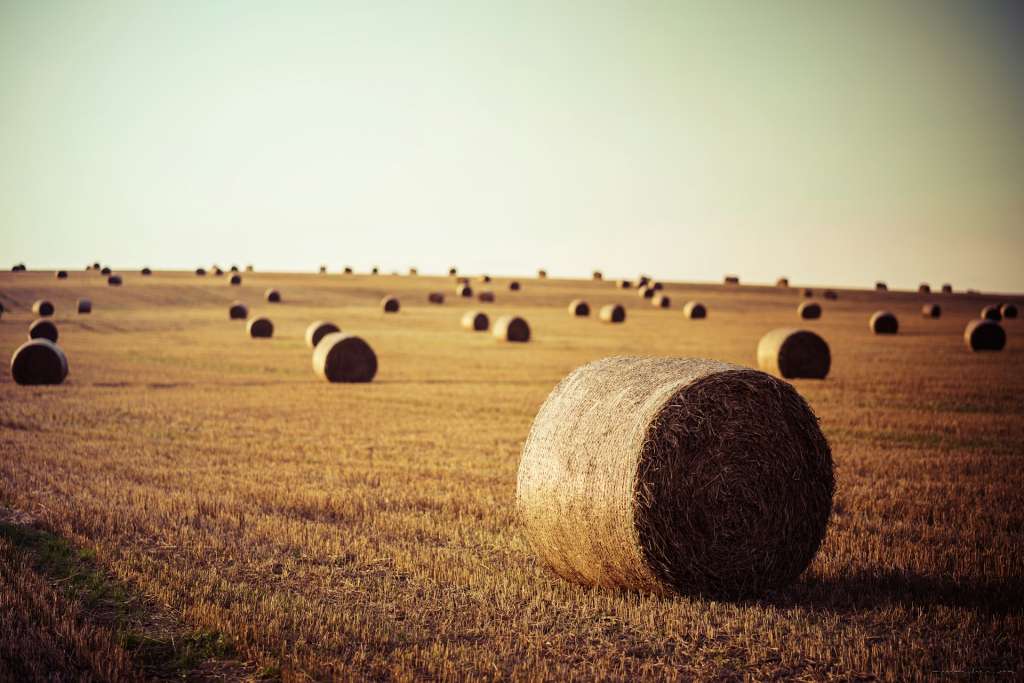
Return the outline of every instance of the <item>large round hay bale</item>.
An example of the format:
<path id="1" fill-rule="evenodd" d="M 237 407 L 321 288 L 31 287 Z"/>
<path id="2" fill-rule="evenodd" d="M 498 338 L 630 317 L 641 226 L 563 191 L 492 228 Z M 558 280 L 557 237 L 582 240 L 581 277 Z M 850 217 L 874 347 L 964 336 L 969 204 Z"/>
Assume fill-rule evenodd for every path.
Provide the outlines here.
<path id="1" fill-rule="evenodd" d="M 922 283 L 919 285 L 918 292 L 925 294 L 931 293 L 931 289 L 929 283 Z"/>
<path id="2" fill-rule="evenodd" d="M 801 319 L 820 319 L 822 312 L 822 308 L 817 302 L 802 302 L 798 307 L 798 314 Z"/>
<path id="3" fill-rule="evenodd" d="M 305 341 L 308 347 L 315 348 L 318 344 L 326 335 L 341 332 L 340 328 L 332 322 L 324 321 L 315 321 L 308 326 L 305 333 Z"/>
<path id="4" fill-rule="evenodd" d="M 56 279 L 67 279 L 68 277 L 68 272 L 65 270 L 58 270 L 55 274 Z"/>
<path id="5" fill-rule="evenodd" d="M 876 334 L 897 334 L 899 326 L 897 317 L 889 311 L 876 311 L 871 317 L 869 321 L 869 327 L 872 332 Z"/>
<path id="6" fill-rule="evenodd" d="M 271 338 L 273 335 L 274 327 L 272 321 L 264 317 L 256 317 L 248 320 L 246 328 L 249 336 L 253 338 Z"/>
<path id="7" fill-rule="evenodd" d="M 281 296 L 280 291 L 276 289 L 270 288 L 265 291 L 265 298 L 267 302 L 274 303 L 281 303 Z"/>
<path id="8" fill-rule="evenodd" d="M 707 317 L 707 309 L 702 303 L 695 301 L 688 301 L 683 308 L 683 313 L 685 317 L 692 319 L 703 319 Z"/>
<path id="9" fill-rule="evenodd" d="M 571 301 L 568 307 L 569 314 L 573 316 L 590 316 L 590 308 L 588 303 L 581 299 L 576 299 Z"/>
<path id="10" fill-rule="evenodd" d="M 803 296 L 806 298 L 810 298 L 814 296 L 814 294 L 813 289 L 809 288 L 804 288 L 802 292 Z"/>
<path id="11" fill-rule="evenodd" d="M 599 309 L 599 318 L 602 322 L 611 323 L 621 323 L 625 321 L 626 317 L 626 310 L 621 304 L 607 304 Z"/>
<path id="12" fill-rule="evenodd" d="M 831 361 L 829 347 L 822 337 L 809 330 L 791 329 L 776 329 L 764 335 L 759 342 L 757 350 L 758 365 L 761 370 L 789 379 L 798 378 L 825 379 L 829 371 Z"/>
<path id="13" fill-rule="evenodd" d="M 140 272 L 142 276 L 151 276 L 152 272 L 150 268 L 148 267 L 143 267 Z"/>
<path id="14" fill-rule="evenodd" d="M 582 366 L 563 379 L 539 410 L 521 455 L 517 485 L 517 508 L 527 539 L 539 557 L 564 579 L 585 585 L 613 587 L 663 594 L 677 593 L 729 597 L 756 596 L 794 581 L 810 563 L 824 538 L 831 511 L 834 483 L 832 455 L 812 410 L 790 384 L 762 372 L 717 361 L 699 359 L 611 357 Z"/>
<path id="15" fill-rule="evenodd" d="M 616 282 L 616 286 L 621 289 L 628 289 L 632 287 L 631 281 L 623 279 L 621 279 Z"/>
<path id="16" fill-rule="evenodd" d="M 378 365 L 377 357 L 370 346 L 361 337 L 340 332 L 326 334 L 314 348 L 312 359 L 313 368 L 315 373 L 330 382 L 370 382 L 375 376 Z"/>
<path id="17" fill-rule="evenodd" d="M 54 322 L 49 319 L 39 319 L 30 324 L 28 335 L 29 339 L 46 339 L 54 343 L 58 341 L 59 334 L 58 329 Z"/>
<path id="18" fill-rule="evenodd" d="M 789 279 L 786 277 L 779 277 L 776 282 L 776 286 L 784 288 L 789 287 Z"/>
<path id="19" fill-rule="evenodd" d="M 658 308 L 669 308 L 671 305 L 671 300 L 669 296 L 658 291 L 651 299 L 652 305 Z"/>
<path id="20" fill-rule="evenodd" d="M 595 270 L 592 274 L 592 279 L 596 281 L 600 281 L 603 280 L 603 273 L 600 271 Z"/>
<path id="21" fill-rule="evenodd" d="M 490 291 L 485 291 L 479 293 L 478 297 L 479 301 L 484 302 L 493 303 L 495 300 L 495 294 Z"/>
<path id="22" fill-rule="evenodd" d="M 953 286 L 949 283 L 944 283 L 941 288 L 942 294 L 953 294 Z"/>
<path id="23" fill-rule="evenodd" d="M 724 279 L 724 284 L 729 285 L 739 285 L 740 281 L 738 276 L 732 275 L 727 275 Z"/>
<path id="24" fill-rule="evenodd" d="M 648 285 L 644 285 L 637 290 L 637 295 L 645 299 L 652 299 L 657 291 Z"/>
<path id="25" fill-rule="evenodd" d="M 878 291 L 887 291 L 887 285 L 885 282 L 879 281 L 875 283 L 875 290 Z"/>
<path id="26" fill-rule="evenodd" d="M 1018 316 L 1018 309 L 1016 305 L 1012 303 L 1006 303 L 1001 306 L 1000 311 L 1003 318 L 1010 319 L 1016 319 Z"/>
<path id="27" fill-rule="evenodd" d="M 381 307 L 384 313 L 397 313 L 400 309 L 400 304 L 398 299 L 393 296 L 385 296 L 381 301 Z"/>
<path id="28" fill-rule="evenodd" d="M 921 312 L 923 317 L 933 319 L 937 319 L 941 317 L 941 306 L 936 303 L 927 303 L 922 306 Z"/>
<path id="29" fill-rule="evenodd" d="M 77 300 L 77 312 L 80 314 L 90 314 L 92 311 L 92 303 L 90 299 L 85 298 L 81 298 Z"/>
<path id="30" fill-rule="evenodd" d="M 50 385 L 62 383 L 68 374 L 68 361 L 63 351 L 55 344 L 47 339 L 36 338 L 26 342 L 17 348 L 12 356 L 11 365 L 11 376 L 18 385 Z"/>
<path id="31" fill-rule="evenodd" d="M 529 326 L 525 320 L 517 316 L 503 316 L 495 321 L 492 332 L 495 337 L 503 341 L 514 342 L 525 342 L 529 341 L 531 332 Z"/>
<path id="32" fill-rule="evenodd" d="M 986 305 L 981 311 L 980 318 L 998 322 L 1002 320 L 1002 315 L 1000 307 L 997 305 Z"/>
<path id="33" fill-rule="evenodd" d="M 467 284 L 459 284 L 456 288 L 456 295 L 465 298 L 473 298 L 473 291 L 471 287 Z"/>
<path id="34" fill-rule="evenodd" d="M 206 271 L 205 269 L 200 267 L 195 270 L 195 275 L 198 276 L 204 276 L 206 275 Z"/>
<path id="35" fill-rule="evenodd" d="M 33 313 L 38 316 L 50 316 L 54 315 L 55 309 L 54 305 L 48 300 L 42 299 L 34 302 L 32 308 Z"/>
<path id="36" fill-rule="evenodd" d="M 972 351 L 998 351 L 1004 348 L 1007 340 L 1006 333 L 999 323 L 991 320 L 981 319 L 970 321 L 965 329 L 964 336 L 965 345 Z"/>
<path id="37" fill-rule="evenodd" d="M 428 302 L 434 304 L 444 304 L 444 297 L 443 293 L 439 292 L 432 292 L 428 294 Z"/>
<path id="38" fill-rule="evenodd" d="M 826 289 L 823 293 L 823 297 L 827 300 L 838 300 L 838 293 L 834 290 L 830 289 Z"/>
<path id="39" fill-rule="evenodd" d="M 521 284 L 517 281 L 511 281 L 509 284 L 509 290 L 512 291 L 519 291 L 521 288 Z"/>
<path id="40" fill-rule="evenodd" d="M 235 273 L 230 276 L 229 283 L 232 286 L 237 286 L 241 285 L 242 281 L 240 274 Z"/>
<path id="41" fill-rule="evenodd" d="M 462 316 L 461 321 L 462 327 L 471 331 L 486 331 L 489 327 L 489 318 L 485 313 L 478 311 L 468 311 Z"/>
<path id="42" fill-rule="evenodd" d="M 229 319 L 236 319 L 245 320 L 248 316 L 248 310 L 246 306 L 240 302 L 237 301 L 232 303 L 229 309 Z"/>

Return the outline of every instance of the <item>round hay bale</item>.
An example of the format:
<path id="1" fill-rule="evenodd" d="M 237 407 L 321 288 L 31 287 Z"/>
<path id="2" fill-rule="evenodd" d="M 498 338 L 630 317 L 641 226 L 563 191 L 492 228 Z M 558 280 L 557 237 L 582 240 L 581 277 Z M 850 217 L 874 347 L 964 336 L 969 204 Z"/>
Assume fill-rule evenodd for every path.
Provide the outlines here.
<path id="1" fill-rule="evenodd" d="M 482 283 L 490 283 L 492 278 L 488 275 L 484 274 L 484 275 L 479 276 L 478 280 Z"/>
<path id="2" fill-rule="evenodd" d="M 251 264 L 247 264 L 245 267 L 245 272 L 250 273 L 254 272 L 254 266 Z"/>
<path id="3" fill-rule="evenodd" d="M 246 328 L 249 336 L 253 338 L 271 338 L 273 335 L 274 327 L 272 321 L 264 317 L 256 317 L 248 320 Z"/>
<path id="4" fill-rule="evenodd" d="M 887 291 L 887 285 L 885 282 L 879 281 L 875 283 L 875 290 L 878 291 Z"/>
<path id="5" fill-rule="evenodd" d="M 537 275 L 539 279 L 543 279 L 547 277 L 547 271 L 543 269 L 539 269 Z"/>
<path id="6" fill-rule="evenodd" d="M 1006 303 L 1001 306 L 1000 311 L 1003 318 L 1008 319 L 1016 319 L 1018 316 L 1018 309 L 1016 305 L 1012 303 Z"/>
<path id="7" fill-rule="evenodd" d="M 827 289 L 823 293 L 824 298 L 827 300 L 838 300 L 838 294 L 835 290 Z"/>
<path id="8" fill-rule="evenodd" d="M 654 282 L 649 284 L 649 288 L 655 291 L 656 292 L 661 291 L 663 288 L 663 284 L 660 282 L 656 281 Z"/>
<path id="9" fill-rule="evenodd" d="M 875 334 L 897 334 L 899 326 L 897 317 L 889 311 L 875 311 L 869 321 L 869 328 Z"/>
<path id="10" fill-rule="evenodd" d="M 1007 339 L 1005 331 L 999 323 L 991 320 L 982 319 L 970 321 L 965 329 L 964 336 L 965 344 L 970 351 L 1000 351 L 1005 347 Z"/>
<path id="11" fill-rule="evenodd" d="M 101 275 L 108 276 L 112 273 L 112 271 L 109 266 L 104 266 L 101 270 Z"/>
<path id="12" fill-rule="evenodd" d="M 931 289 L 929 283 L 921 283 L 918 288 L 918 292 L 923 294 L 927 294 L 931 293 Z"/>
<path id="13" fill-rule="evenodd" d="M 644 275 L 640 275 L 637 280 L 637 285 L 636 283 L 637 289 L 648 285 L 651 280 L 650 276 Z"/>
<path id="14" fill-rule="evenodd" d="M 48 319 L 39 319 L 30 324 L 28 335 L 29 339 L 46 339 L 54 343 L 58 341 L 59 334 L 58 329 L 54 322 Z"/>
<path id="15" fill-rule="evenodd" d="M 479 301 L 484 302 L 493 303 L 495 300 L 495 296 L 493 292 L 489 291 L 485 291 L 479 293 L 478 297 Z"/>
<path id="16" fill-rule="evenodd" d="M 444 297 L 443 293 L 439 292 L 432 292 L 428 294 L 428 302 L 434 304 L 444 304 Z"/>
<path id="17" fill-rule="evenodd" d="M 26 342 L 16 349 L 11 359 L 11 374 L 15 382 L 20 385 L 53 385 L 62 383 L 68 374 L 68 363 L 64 352 L 55 344 L 47 339 L 37 338 Z"/>
<path id="18" fill-rule="evenodd" d="M 101 264 L 98 262 L 94 262 L 92 265 L 92 270 L 98 270 L 101 268 Z"/>
<path id="19" fill-rule="evenodd" d="M 739 285 L 740 283 L 739 277 L 734 275 L 727 275 L 724 279 L 724 284 L 729 285 Z"/>
<path id="20" fill-rule="evenodd" d="M 281 303 L 281 295 L 279 290 L 271 288 L 265 291 L 265 298 L 267 302 L 274 303 Z"/>
<path id="21" fill-rule="evenodd" d="M 953 294 L 953 286 L 949 283 L 944 283 L 941 288 L 942 294 Z"/>
<path id="22" fill-rule="evenodd" d="M 645 299 L 652 299 L 654 296 L 656 291 L 651 286 L 645 285 L 637 290 L 638 296 L 639 296 Z"/>
<path id="23" fill-rule="evenodd" d="M 473 298 L 473 291 L 471 287 L 467 284 L 461 284 L 457 285 L 456 290 L 456 295 L 465 298 Z"/>
<path id="24" fill-rule="evenodd" d="M 242 284 L 242 279 L 239 274 L 235 273 L 230 276 L 229 283 L 232 286 L 238 286 Z"/>
<path id="25" fill-rule="evenodd" d="M 122 277 L 119 275 L 109 275 L 107 281 L 109 286 L 122 286 Z"/>
<path id="26" fill-rule="evenodd" d="M 602 322 L 611 323 L 623 323 L 626 318 L 626 310 L 621 304 L 607 304 L 599 309 L 599 318 Z"/>
<path id="27" fill-rule="evenodd" d="M 600 271 L 595 270 L 592 275 L 592 279 L 596 281 L 599 281 L 603 280 L 603 273 Z"/>
<path id="28" fill-rule="evenodd" d="M 236 264 L 232 264 L 230 268 L 230 272 L 234 273 L 238 273 L 239 272 L 239 268 Z"/>
<path id="29" fill-rule="evenodd" d="M 486 331 L 489 327 L 489 318 L 485 313 L 477 311 L 468 311 L 461 317 L 461 323 L 463 328 L 472 331 Z"/>
<path id="30" fill-rule="evenodd" d="M 204 276 L 206 275 L 206 271 L 205 269 L 200 267 L 195 270 L 195 275 L 198 276 Z"/>
<path id="31" fill-rule="evenodd" d="M 334 332 L 323 337 L 314 349 L 312 359 L 313 369 L 316 374 L 330 382 L 342 382 L 353 383 L 370 382 L 376 374 L 378 363 L 376 355 L 370 346 L 358 336 L 339 332 Z"/>
<path id="32" fill-rule="evenodd" d="M 148 267 L 143 267 L 140 272 L 142 276 L 151 276 L 152 272 L 150 268 Z"/>
<path id="33" fill-rule="evenodd" d="M 493 336 L 503 341 L 512 342 L 528 342 L 530 338 L 531 332 L 529 326 L 525 320 L 517 316 L 509 316 L 500 317 L 495 321 L 492 331 Z"/>
<path id="34" fill-rule="evenodd" d="M 55 311 L 54 305 L 49 300 L 38 300 L 33 303 L 32 312 L 36 315 L 45 317 L 54 315 Z"/>
<path id="35" fill-rule="evenodd" d="M 418 274 L 418 269 L 415 267 L 410 267 L 408 273 L 411 276 L 417 276 Z"/>
<path id="36" fill-rule="evenodd" d="M 314 349 L 324 337 L 329 334 L 341 332 L 340 328 L 332 322 L 324 321 L 315 321 L 308 326 L 305 333 L 305 341 L 307 346 Z"/>
<path id="37" fill-rule="evenodd" d="M 621 289 L 627 289 L 632 287 L 632 283 L 628 280 L 621 279 L 616 282 L 616 286 Z"/>
<path id="38" fill-rule="evenodd" d="M 378 275 L 379 273 L 379 267 L 375 266 L 371 269 L 371 274 L 374 275 Z"/>
<path id="39" fill-rule="evenodd" d="M 509 290 L 512 291 L 519 291 L 521 288 L 521 284 L 517 281 L 511 281 L 509 284 Z"/>
<path id="40" fill-rule="evenodd" d="M 829 371 L 831 361 L 829 347 L 822 337 L 809 330 L 791 329 L 784 328 L 770 331 L 761 338 L 757 350 L 758 365 L 761 370 L 787 379 L 798 378 L 825 379 Z"/>
<path id="41" fill-rule="evenodd" d="M 90 314 L 92 311 L 92 303 L 90 299 L 85 298 L 81 298 L 77 300 L 77 312 L 80 314 Z"/>
<path id="42" fill-rule="evenodd" d="M 671 300 L 669 296 L 659 292 L 651 299 L 653 305 L 658 308 L 670 308 L 671 304 Z"/>
<path id="43" fill-rule="evenodd" d="M 343 273 L 347 275 L 352 275 L 354 272 L 353 268 L 349 266 L 347 266 L 343 269 Z"/>
<path id="44" fill-rule="evenodd" d="M 689 301 L 684 305 L 683 312 L 684 316 L 691 319 L 703 319 L 707 317 L 707 309 L 702 303 L 695 301 Z"/>
<path id="45" fill-rule="evenodd" d="M 26 267 L 24 263 L 20 263 L 15 265 L 11 268 L 11 272 L 24 272 L 26 271 Z"/>
<path id="46" fill-rule="evenodd" d="M 801 319 L 820 319 L 822 312 L 822 308 L 817 302 L 802 302 L 798 307 L 798 313 Z"/>
<path id="47" fill-rule="evenodd" d="M 813 297 L 814 293 L 813 294 L 813 289 L 809 288 L 804 288 L 802 293 L 805 298 L 809 298 Z"/>
<path id="48" fill-rule="evenodd" d="M 229 309 L 229 319 L 238 320 L 245 320 L 248 316 L 248 310 L 246 306 L 240 302 L 237 301 L 232 303 Z"/>
<path id="49" fill-rule="evenodd" d="M 457 268 L 453 266 L 449 268 L 449 276 L 453 277 L 457 275 Z"/>
<path id="50" fill-rule="evenodd" d="M 924 318 L 937 319 L 941 317 L 941 306 L 936 303 L 928 303 L 923 305 L 921 311 Z"/>
<path id="51" fill-rule="evenodd" d="M 980 318 L 998 322 L 1002 320 L 1002 315 L 1000 307 L 997 305 L 986 305 L 981 311 Z"/>
<path id="52" fill-rule="evenodd" d="M 216 276 L 223 276 L 224 272 L 220 267 L 214 266 L 212 269 L 213 274 Z"/>
<path id="53" fill-rule="evenodd" d="M 319 274 L 323 275 L 327 274 L 327 266 L 325 265 L 320 265 L 319 268 Z"/>
<path id="54" fill-rule="evenodd" d="M 571 301 L 568 307 L 569 314 L 573 316 L 580 316 L 582 317 L 590 315 L 590 309 L 589 304 L 585 301 L 580 299 L 576 299 Z"/>
<path id="55" fill-rule="evenodd" d="M 789 287 L 789 279 L 786 277 L 781 277 L 776 281 L 776 286 L 784 288 Z"/>
<path id="56" fill-rule="evenodd" d="M 58 270 L 55 274 L 56 279 L 66 279 L 68 278 L 68 274 L 66 270 Z"/>
<path id="57" fill-rule="evenodd" d="M 557 386 L 539 410 L 523 449 L 517 477 L 517 507 L 525 534 L 535 552 L 557 574 L 574 583 L 664 594 L 698 594 L 727 597 L 756 596 L 791 583 L 807 568 L 821 544 L 830 517 L 835 484 L 831 451 L 812 410 L 791 385 L 764 372 L 704 359 L 612 357 L 578 367 Z"/>
<path id="58" fill-rule="evenodd" d="M 384 313 L 397 313 L 400 308 L 399 300 L 393 296 L 385 296 L 381 301 L 381 307 Z"/>

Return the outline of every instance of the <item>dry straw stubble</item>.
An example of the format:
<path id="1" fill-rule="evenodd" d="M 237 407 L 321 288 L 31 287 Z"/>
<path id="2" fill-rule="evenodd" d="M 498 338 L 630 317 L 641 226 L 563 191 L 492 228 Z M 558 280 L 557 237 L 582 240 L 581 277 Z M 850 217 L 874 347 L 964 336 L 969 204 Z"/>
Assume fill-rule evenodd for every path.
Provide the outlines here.
<path id="1" fill-rule="evenodd" d="M 583 584 L 664 593 L 703 594 L 728 597 L 756 595 L 791 582 L 807 567 L 822 541 L 830 514 L 834 485 L 831 452 L 812 411 L 791 385 L 762 372 L 715 361 L 696 359 L 614 357 L 579 367 L 557 386 L 540 409 L 523 449 L 517 483 L 517 506 L 526 536 L 537 553 L 560 577 Z"/>

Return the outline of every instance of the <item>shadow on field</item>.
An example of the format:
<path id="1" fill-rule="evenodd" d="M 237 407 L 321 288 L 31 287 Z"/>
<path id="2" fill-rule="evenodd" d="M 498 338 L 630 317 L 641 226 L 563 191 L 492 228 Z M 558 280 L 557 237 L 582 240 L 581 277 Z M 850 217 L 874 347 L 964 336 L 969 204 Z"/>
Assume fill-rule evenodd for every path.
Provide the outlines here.
<path id="1" fill-rule="evenodd" d="M 892 571 L 888 572 L 861 572 L 850 576 L 806 581 L 774 594 L 762 602 L 779 607 L 801 607 L 842 612 L 871 609 L 886 605 L 910 607 L 927 607 L 942 606 L 967 609 L 994 614 L 1007 614 L 1024 612 L 1024 581 L 1018 579 L 1008 580 L 993 580 L 969 577 L 958 580 Z"/>

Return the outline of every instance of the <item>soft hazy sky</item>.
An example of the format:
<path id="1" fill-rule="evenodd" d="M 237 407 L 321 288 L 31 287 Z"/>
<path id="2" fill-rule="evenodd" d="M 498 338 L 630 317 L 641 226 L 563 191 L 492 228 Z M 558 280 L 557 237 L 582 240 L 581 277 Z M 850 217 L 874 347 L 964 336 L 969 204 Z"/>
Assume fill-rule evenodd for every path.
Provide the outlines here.
<path id="1" fill-rule="evenodd" d="M 650 2 L 346 2 L 0 0 L 0 253 L 5 268 L 22 259 L 31 267 L 80 266 L 97 259 L 117 267 L 175 267 L 252 262 L 260 269 L 313 269 L 319 264 L 439 271 L 454 263 L 467 272 L 524 273 L 545 265 L 553 275 L 653 273 L 657 277 L 717 280 L 727 271 L 757 282 L 788 274 L 795 283 L 915 286 L 920 280 L 993 290 L 1024 290 L 1024 16 L 1019 3 L 922 1 Z"/>

